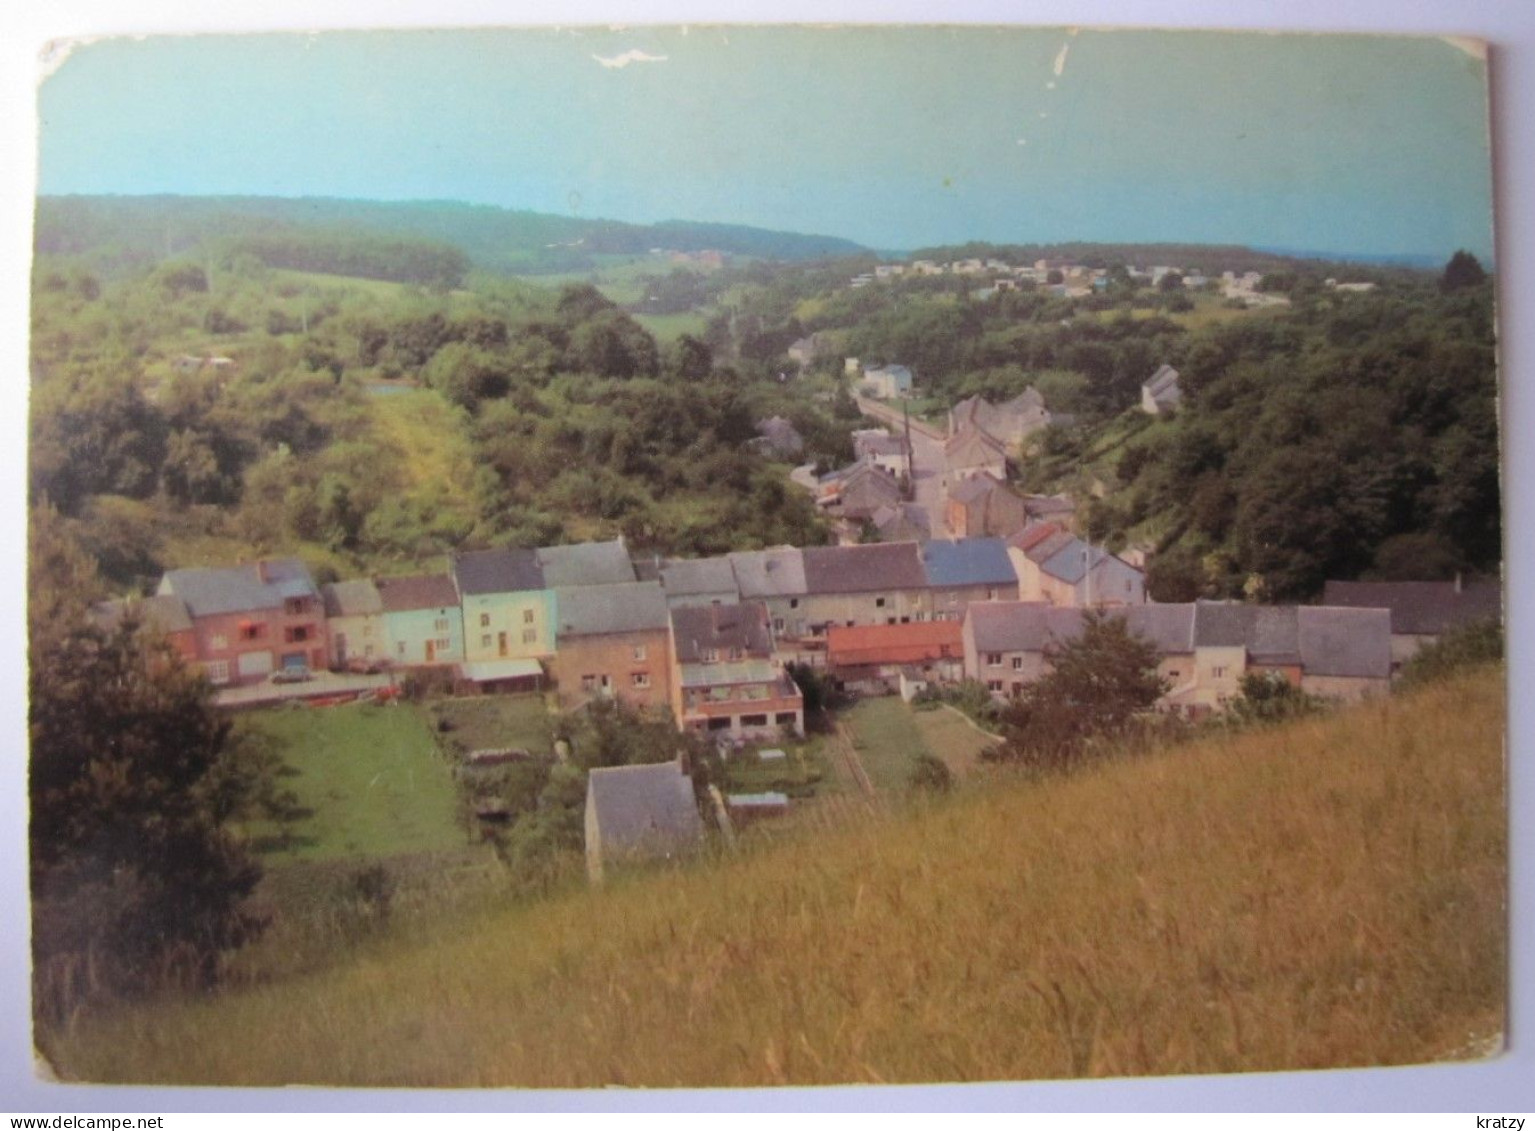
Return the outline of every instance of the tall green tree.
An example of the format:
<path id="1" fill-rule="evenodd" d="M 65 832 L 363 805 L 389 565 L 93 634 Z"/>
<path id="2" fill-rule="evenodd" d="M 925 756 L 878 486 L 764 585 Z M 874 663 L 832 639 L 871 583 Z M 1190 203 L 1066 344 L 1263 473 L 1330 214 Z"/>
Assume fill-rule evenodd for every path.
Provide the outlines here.
<path id="1" fill-rule="evenodd" d="M 1442 291 L 1447 292 L 1478 286 L 1485 282 L 1487 277 L 1485 270 L 1475 256 L 1464 250 L 1457 250 L 1448 262 L 1441 276 L 1439 286 Z"/>
<path id="2" fill-rule="evenodd" d="M 1067 768 L 1080 759 L 1091 742 L 1125 734 L 1135 716 L 1148 709 L 1167 691 L 1167 683 L 1158 673 L 1158 653 L 1151 643 L 1131 633 L 1123 617 L 1113 617 L 1098 610 L 1086 610 L 1080 636 L 1047 649 L 1051 672 L 1031 685 L 1003 714 L 1007 741 L 987 753 L 987 758 L 1045 769 Z"/>

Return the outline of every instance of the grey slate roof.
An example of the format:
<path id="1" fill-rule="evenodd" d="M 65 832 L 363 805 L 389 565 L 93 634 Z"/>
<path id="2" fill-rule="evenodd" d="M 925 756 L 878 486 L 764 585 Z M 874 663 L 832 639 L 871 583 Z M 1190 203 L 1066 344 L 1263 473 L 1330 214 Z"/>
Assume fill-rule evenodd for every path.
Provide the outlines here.
<path id="1" fill-rule="evenodd" d="M 1391 670 L 1391 615 L 1389 610 L 1302 606 L 1297 609 L 1299 653 L 1306 675 L 1389 679 Z"/>
<path id="2" fill-rule="evenodd" d="M 417 575 L 404 577 L 378 578 L 375 583 L 385 612 L 406 612 L 459 606 L 460 599 L 452 578 L 443 574 L 439 575 Z"/>
<path id="3" fill-rule="evenodd" d="M 193 629 L 192 620 L 185 605 L 179 598 L 169 595 L 158 595 L 153 597 L 103 601 L 93 605 L 90 611 L 91 618 L 102 630 L 115 631 L 125 619 L 131 616 L 141 624 L 165 634 Z"/>
<path id="4" fill-rule="evenodd" d="M 1069 584 L 1075 584 L 1083 579 L 1091 569 L 1096 569 L 1113 556 L 1100 547 L 1092 547 L 1073 537 L 1069 543 L 1062 545 L 1047 557 L 1038 557 L 1033 553 L 1027 555 L 1037 561 L 1042 571 Z M 1051 545 L 1048 541 L 1043 545 Z"/>
<path id="5" fill-rule="evenodd" d="M 927 587 L 927 579 L 915 541 L 861 545 L 806 548 L 802 551 L 806 589 L 809 594 L 853 593 L 892 590 L 919 590 Z"/>
<path id="6" fill-rule="evenodd" d="M 1501 584 L 1495 577 L 1466 582 L 1457 593 L 1455 582 L 1361 582 L 1327 581 L 1323 601 L 1325 605 L 1337 607 L 1384 608 L 1391 611 L 1393 633 L 1401 635 L 1438 635 L 1473 622 L 1503 617 Z"/>
<path id="7" fill-rule="evenodd" d="M 659 579 L 669 598 L 683 596 L 719 596 L 734 599 L 739 595 L 733 568 L 727 556 L 701 559 L 676 559 L 665 562 L 659 570 Z"/>
<path id="8" fill-rule="evenodd" d="M 306 567 L 294 558 L 225 568 L 195 568 L 168 571 L 162 579 L 158 594 L 179 596 L 193 617 L 282 608 L 286 598 L 319 598 L 319 593 Z"/>
<path id="9" fill-rule="evenodd" d="M 1048 644 L 1072 639 L 1080 635 L 1082 630 L 1082 610 L 1069 607 L 1059 607 L 1037 602 L 983 602 L 970 605 L 966 614 L 978 652 L 1042 651 Z"/>
<path id="10" fill-rule="evenodd" d="M 704 828 L 695 802 L 692 784 L 675 761 L 660 764 L 593 768 L 588 774 L 587 810 L 593 810 L 605 857 L 632 851 L 664 853 L 700 839 Z"/>
<path id="11" fill-rule="evenodd" d="M 1170 391 L 1176 389 L 1180 376 L 1177 370 L 1166 364 L 1162 364 L 1147 381 L 1143 384 L 1143 388 L 1155 398 L 1160 399 Z"/>
<path id="12" fill-rule="evenodd" d="M 548 588 L 535 551 L 522 548 L 512 548 L 457 553 L 452 556 L 450 567 L 460 592 L 465 596 L 538 590 Z"/>
<path id="13" fill-rule="evenodd" d="M 383 612 L 383 603 L 378 590 L 370 579 L 365 578 L 328 583 L 321 587 L 326 617 L 342 617 L 376 615 Z"/>
<path id="14" fill-rule="evenodd" d="M 1193 604 L 1134 605 L 1113 611 L 1115 616 L 1123 615 L 1130 632 L 1152 643 L 1162 655 L 1193 653 L 1196 641 L 1196 608 Z"/>
<path id="15" fill-rule="evenodd" d="M 656 630 L 665 631 L 668 625 L 668 609 L 665 594 L 658 582 L 629 581 L 615 584 L 578 586 L 556 589 L 557 638 L 601 635 Z"/>
<path id="16" fill-rule="evenodd" d="M 769 658 L 774 650 L 766 606 L 759 601 L 746 603 L 674 608 L 670 614 L 678 663 L 703 663 L 706 652 L 713 650 L 720 661 L 727 660 L 734 649 L 738 658 L 756 657 Z"/>
<path id="17" fill-rule="evenodd" d="M 900 503 L 879 508 L 870 516 L 883 541 L 925 541 L 931 536 L 931 523 L 925 508 L 917 504 Z"/>
<path id="18" fill-rule="evenodd" d="M 986 472 L 962 480 L 949 490 L 949 497 L 954 501 L 966 506 L 985 497 L 1002 486 L 1001 482 Z"/>
<path id="19" fill-rule="evenodd" d="M 806 576 L 803 561 L 803 552 L 800 548 L 783 547 L 760 551 L 736 552 L 728 555 L 742 599 L 803 596 L 807 593 Z"/>
<path id="20" fill-rule="evenodd" d="M 922 547 L 921 554 L 929 583 L 935 587 L 991 586 L 996 585 L 1012 587 L 1015 595 L 1018 579 L 1005 543 L 1001 538 L 976 537 L 950 541 L 930 541 Z"/>
<path id="21" fill-rule="evenodd" d="M 636 581 L 636 574 L 622 540 L 539 548 L 537 554 L 546 586 L 552 588 L 604 585 Z"/>
<path id="22" fill-rule="evenodd" d="M 1274 607 L 1200 601 L 1196 607 L 1196 643 L 1206 647 L 1245 647 L 1250 657 L 1262 663 L 1299 662 L 1298 625 L 1295 606 Z"/>

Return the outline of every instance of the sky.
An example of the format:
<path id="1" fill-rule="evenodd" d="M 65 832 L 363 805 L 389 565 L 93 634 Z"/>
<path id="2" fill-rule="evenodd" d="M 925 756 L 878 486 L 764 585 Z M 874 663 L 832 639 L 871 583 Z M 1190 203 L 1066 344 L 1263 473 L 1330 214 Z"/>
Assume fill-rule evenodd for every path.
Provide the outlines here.
<path id="1" fill-rule="evenodd" d="M 1364 255 L 1447 255 L 1462 247 L 1490 260 L 1492 239 L 1485 61 L 1462 44 L 1433 38 L 996 28 L 698 27 L 174 36 L 107 39 L 75 46 L 39 91 L 41 193 L 222 194 L 452 200 L 639 222 L 682 218 L 833 235 L 891 251 L 956 242 L 1191 241 Z"/>

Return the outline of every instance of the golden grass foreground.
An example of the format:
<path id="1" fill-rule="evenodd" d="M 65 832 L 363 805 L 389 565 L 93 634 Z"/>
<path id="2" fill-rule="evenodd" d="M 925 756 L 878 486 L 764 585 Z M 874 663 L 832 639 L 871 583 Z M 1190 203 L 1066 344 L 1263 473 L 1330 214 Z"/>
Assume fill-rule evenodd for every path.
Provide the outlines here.
<path id="1" fill-rule="evenodd" d="M 84 1021 L 45 1042 L 61 1076 L 98 1082 L 409 1086 L 744 1086 L 1199 1073 L 1391 1064 L 1484 1055 L 1501 1044 L 1506 980 L 1506 857 L 1502 671 L 1497 669 L 1328 718 L 1201 743 L 1047 782 L 997 782 L 920 809 L 616 883 L 443 928 L 434 942 L 388 941 L 322 972 L 208 999 L 151 1004 Z"/>

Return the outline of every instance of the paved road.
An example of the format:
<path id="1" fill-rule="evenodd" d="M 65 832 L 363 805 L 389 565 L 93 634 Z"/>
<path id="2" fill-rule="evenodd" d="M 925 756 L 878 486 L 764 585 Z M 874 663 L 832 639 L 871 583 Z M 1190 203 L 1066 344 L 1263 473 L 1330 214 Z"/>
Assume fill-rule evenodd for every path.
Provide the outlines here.
<path id="1" fill-rule="evenodd" d="M 911 422 L 913 500 L 926 510 L 934 538 L 951 537 L 945 519 L 945 491 L 943 483 L 944 457 L 942 432 L 913 418 Z M 865 414 L 884 423 L 899 435 L 905 425 L 901 410 L 860 396 L 856 403 Z"/>
<path id="2" fill-rule="evenodd" d="M 289 684 L 273 684 L 266 681 L 248 685 L 222 689 L 215 693 L 214 701 L 216 706 L 233 708 L 273 705 L 288 701 L 310 699 L 365 692 L 390 685 L 391 677 L 388 673 L 370 675 L 317 672 L 311 680 Z"/>

